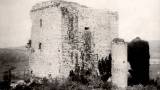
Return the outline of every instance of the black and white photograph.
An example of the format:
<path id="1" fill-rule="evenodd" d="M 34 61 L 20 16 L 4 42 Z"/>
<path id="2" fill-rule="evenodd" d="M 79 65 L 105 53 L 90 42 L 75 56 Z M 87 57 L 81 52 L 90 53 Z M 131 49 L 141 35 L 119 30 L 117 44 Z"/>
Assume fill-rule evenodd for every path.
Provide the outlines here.
<path id="1" fill-rule="evenodd" d="M 160 90 L 160 0 L 0 0 L 0 90 Z"/>

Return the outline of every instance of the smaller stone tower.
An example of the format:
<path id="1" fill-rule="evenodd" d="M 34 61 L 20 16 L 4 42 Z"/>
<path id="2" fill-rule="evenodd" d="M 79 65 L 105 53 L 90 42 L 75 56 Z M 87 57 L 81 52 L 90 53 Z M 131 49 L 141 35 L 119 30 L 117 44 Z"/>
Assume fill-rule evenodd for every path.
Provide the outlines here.
<path id="1" fill-rule="evenodd" d="M 112 43 L 112 51 L 111 49 L 112 55 L 112 67 L 111 71 L 112 75 L 112 83 L 114 87 L 115 85 L 118 89 L 119 90 L 119 89 L 122 90 L 126 90 L 127 84 L 127 71 L 128 73 L 127 64 L 127 45 L 126 41 L 125 43 L 123 39 L 115 38 Z"/>

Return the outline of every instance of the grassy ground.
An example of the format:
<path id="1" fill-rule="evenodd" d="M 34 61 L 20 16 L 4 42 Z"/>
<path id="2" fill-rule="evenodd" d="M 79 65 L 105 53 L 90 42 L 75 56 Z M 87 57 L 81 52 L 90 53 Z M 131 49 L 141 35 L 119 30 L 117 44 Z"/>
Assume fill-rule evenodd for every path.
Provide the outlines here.
<path id="1" fill-rule="evenodd" d="M 27 82 L 26 84 L 16 85 L 18 86 L 14 89 L 11 90 L 117 90 L 116 87 L 111 87 L 112 84 L 109 82 L 104 82 L 99 79 L 91 79 L 93 80 L 86 84 L 84 84 L 78 81 L 72 81 L 70 78 L 66 79 L 58 79 L 60 78 L 53 79 L 49 79 L 43 78 L 45 79 L 33 79 L 35 80 L 31 83 L 33 84 L 27 85 Z M 145 86 L 141 85 L 128 86 L 127 89 L 128 90 L 160 90 L 160 82 L 159 84 L 160 80 L 159 78 L 159 81 L 155 81 L 159 83 L 152 84 L 154 83 L 151 83 Z M 124 89 L 119 89 L 122 90 Z"/>

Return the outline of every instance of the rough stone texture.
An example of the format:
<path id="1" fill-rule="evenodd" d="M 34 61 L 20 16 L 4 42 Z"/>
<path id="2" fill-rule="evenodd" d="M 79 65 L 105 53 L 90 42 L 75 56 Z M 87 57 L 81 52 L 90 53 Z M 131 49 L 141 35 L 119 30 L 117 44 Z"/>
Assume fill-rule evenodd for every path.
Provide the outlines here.
<path id="1" fill-rule="evenodd" d="M 34 75 L 42 77 L 47 75 L 50 74 L 54 77 L 62 75 L 62 76 L 67 77 L 69 73 L 70 70 L 74 70 L 76 65 L 86 69 L 88 68 L 92 68 L 96 69 L 97 67 L 97 63 L 99 58 L 106 57 L 110 52 L 112 39 L 118 37 L 118 23 L 117 25 L 118 16 L 116 12 L 114 12 L 102 10 L 91 9 L 85 6 L 82 6 L 78 4 L 77 3 L 54 0 L 55 1 L 51 1 L 39 3 L 34 6 L 33 7 L 31 11 L 32 27 L 31 38 L 32 44 L 31 42 L 30 53 L 30 69 L 33 71 Z"/>
<path id="2" fill-rule="evenodd" d="M 127 43 L 125 43 L 123 39 L 119 39 L 117 38 L 113 40 L 112 45 L 112 66 L 111 70 L 112 76 L 112 80 L 113 86 L 115 86 L 119 88 L 120 89 L 115 89 L 118 90 L 126 90 L 127 84 L 127 79 L 128 79 L 127 75 L 128 71 L 127 64 Z"/>

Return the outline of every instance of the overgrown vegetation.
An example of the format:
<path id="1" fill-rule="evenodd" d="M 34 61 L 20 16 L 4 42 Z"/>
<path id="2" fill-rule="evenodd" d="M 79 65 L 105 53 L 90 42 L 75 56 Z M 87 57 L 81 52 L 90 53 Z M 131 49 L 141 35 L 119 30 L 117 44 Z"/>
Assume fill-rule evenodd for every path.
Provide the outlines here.
<path id="1" fill-rule="evenodd" d="M 134 39 L 128 44 L 128 60 L 131 66 L 130 75 L 131 73 L 131 78 L 129 78 L 129 84 L 132 85 L 139 84 L 146 85 L 149 80 L 149 62 L 150 56 L 149 49 L 149 45 L 147 41 L 142 40 L 138 37 Z"/>
<path id="2" fill-rule="evenodd" d="M 111 77 L 111 58 L 112 60 L 111 55 L 110 53 L 109 57 L 103 58 L 102 59 L 98 61 L 98 68 L 100 73 L 101 79 L 102 80 L 105 82 L 106 81 L 110 78 L 108 77 Z"/>
<path id="3" fill-rule="evenodd" d="M 82 80 L 78 81 L 73 81 L 69 78 L 65 79 L 59 78 L 52 79 L 42 78 L 44 79 L 38 78 L 33 78 L 35 79 L 31 82 L 30 80 L 30 82 L 26 82 L 26 81 L 20 84 L 19 84 L 13 89 L 11 90 L 91 90 L 95 89 L 98 90 L 102 90 L 104 89 L 109 90 L 111 87 L 111 83 L 105 83 L 103 82 L 99 79 L 94 79 L 93 81 L 89 81 L 88 84 L 85 84 L 80 81 Z"/>
<path id="4" fill-rule="evenodd" d="M 107 82 L 103 82 L 102 80 L 98 79 L 92 79 L 92 81 L 91 81 L 87 84 L 83 84 L 80 79 L 80 81 L 72 81 L 71 78 L 65 78 L 67 79 L 61 78 L 50 79 L 44 78 L 34 78 L 33 81 L 25 81 L 20 83 L 13 89 L 11 90 L 111 90 L 111 88 L 113 88 L 113 90 L 116 90 L 114 89 L 115 87 L 111 87 L 111 83 Z M 142 84 L 130 86 L 127 87 L 127 90 L 160 90 L 160 79 L 156 79 L 158 80 L 154 81 L 154 85 L 152 80 L 148 85 L 144 86 Z"/>

